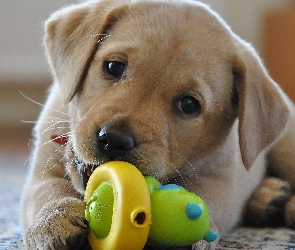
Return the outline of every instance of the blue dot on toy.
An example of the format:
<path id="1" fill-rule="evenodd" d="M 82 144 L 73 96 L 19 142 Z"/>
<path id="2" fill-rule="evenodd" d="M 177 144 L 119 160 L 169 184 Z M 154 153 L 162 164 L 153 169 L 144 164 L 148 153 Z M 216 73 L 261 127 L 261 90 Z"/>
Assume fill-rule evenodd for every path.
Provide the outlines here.
<path id="1" fill-rule="evenodd" d="M 186 207 L 186 209 L 185 207 L 187 217 L 191 220 L 195 220 L 199 218 L 202 214 L 203 210 L 200 206 L 194 203 L 190 202 Z"/>
<path id="2" fill-rule="evenodd" d="M 177 190 L 179 189 L 184 190 L 184 188 L 176 184 L 168 184 L 166 185 L 161 186 L 163 185 L 161 185 L 159 189 L 160 190 Z"/>

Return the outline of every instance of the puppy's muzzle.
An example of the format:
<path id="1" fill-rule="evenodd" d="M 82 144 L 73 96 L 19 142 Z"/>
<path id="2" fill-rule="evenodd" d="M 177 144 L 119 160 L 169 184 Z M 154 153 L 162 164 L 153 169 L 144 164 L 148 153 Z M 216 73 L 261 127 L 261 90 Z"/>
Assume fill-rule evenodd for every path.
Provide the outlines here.
<path id="1" fill-rule="evenodd" d="M 129 162 L 132 164 L 137 165 L 138 149 L 138 144 L 135 136 L 129 126 L 123 123 L 111 123 L 101 127 L 101 128 L 96 131 L 94 137 L 91 141 L 93 143 L 92 150 L 89 150 L 90 152 L 96 160 L 92 163 L 86 163 L 82 160 L 75 156 L 73 161 L 76 168 L 81 178 L 81 183 L 85 189 L 89 178 L 96 167 L 105 162 L 119 160 Z"/>
<path id="2" fill-rule="evenodd" d="M 97 146 L 100 153 L 106 158 L 110 160 L 114 160 L 123 159 L 131 154 L 135 149 L 137 145 L 136 140 L 134 134 L 128 126 L 120 124 L 109 124 L 102 127 L 97 133 Z"/>

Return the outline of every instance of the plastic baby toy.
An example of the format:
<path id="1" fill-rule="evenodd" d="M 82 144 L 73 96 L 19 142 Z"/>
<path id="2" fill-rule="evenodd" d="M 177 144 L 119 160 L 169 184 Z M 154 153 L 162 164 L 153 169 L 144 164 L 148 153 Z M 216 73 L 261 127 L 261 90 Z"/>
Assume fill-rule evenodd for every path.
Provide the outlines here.
<path id="1" fill-rule="evenodd" d="M 87 184 L 84 198 L 86 205 L 85 216 L 89 223 L 90 231 L 88 238 L 90 244 L 93 250 L 139 250 L 143 249 L 147 239 L 151 222 L 151 211 L 149 190 L 143 177 L 139 170 L 129 163 L 116 161 L 103 164 L 94 170 Z"/>
<path id="2" fill-rule="evenodd" d="M 128 163 L 119 161 L 115 161 L 102 164 L 91 175 L 86 188 L 85 197 L 86 206 L 85 215 L 91 229 L 88 238 L 91 246 L 93 250 L 139 250 L 143 249 L 145 245 L 161 247 L 172 247 L 189 245 L 203 239 L 209 242 L 213 241 L 219 236 L 210 228 L 208 208 L 202 199 L 194 194 L 175 184 L 170 184 L 162 186 L 156 179 L 150 176 L 143 177 L 140 171 L 134 166 Z"/>

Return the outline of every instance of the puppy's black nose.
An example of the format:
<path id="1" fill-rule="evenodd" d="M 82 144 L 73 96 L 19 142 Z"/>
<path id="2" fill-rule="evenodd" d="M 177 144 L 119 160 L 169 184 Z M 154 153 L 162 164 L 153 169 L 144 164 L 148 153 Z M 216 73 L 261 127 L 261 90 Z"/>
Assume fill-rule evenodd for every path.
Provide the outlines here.
<path id="1" fill-rule="evenodd" d="M 113 159 L 116 159 L 116 157 L 120 157 L 125 155 L 133 149 L 135 148 L 136 143 L 134 135 L 129 129 L 123 126 L 117 125 L 105 125 L 98 133 L 98 144 L 99 148 L 104 155 Z"/>

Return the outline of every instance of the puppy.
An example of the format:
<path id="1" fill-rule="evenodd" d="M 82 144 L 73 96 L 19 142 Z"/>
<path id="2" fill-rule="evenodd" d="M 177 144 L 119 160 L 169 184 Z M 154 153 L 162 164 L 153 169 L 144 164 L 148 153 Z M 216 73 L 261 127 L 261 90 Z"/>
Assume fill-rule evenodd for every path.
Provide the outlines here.
<path id="1" fill-rule="evenodd" d="M 132 163 L 145 175 L 152 175 L 164 183 L 178 183 L 202 197 L 209 206 L 213 228 L 218 230 L 221 237 L 240 222 L 247 202 L 250 213 L 248 217 L 254 220 L 253 213 L 270 218 L 267 207 L 271 204 L 277 209 L 276 203 L 271 203 L 279 197 L 282 212 L 290 197 L 288 185 L 295 186 L 295 136 L 292 124 L 295 120 L 293 105 L 275 82 L 271 79 L 254 49 L 232 32 L 219 16 L 205 5 L 196 1 L 180 0 L 92 0 L 64 8 L 51 15 L 45 24 L 45 48 L 54 79 L 49 95 L 34 132 L 36 141 L 31 164 L 31 169 L 23 196 L 22 209 L 25 232 L 24 239 L 27 249 L 82 249 L 86 241 L 87 225 L 85 221 L 83 195 L 88 178 L 92 171 L 102 163 L 113 160 L 122 160 Z M 273 179 L 263 182 L 269 160 L 276 174 L 287 181 Z M 295 201 L 289 200 L 286 218 L 291 227 L 295 217 Z"/>

